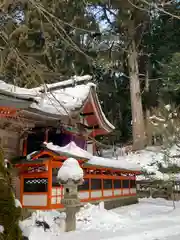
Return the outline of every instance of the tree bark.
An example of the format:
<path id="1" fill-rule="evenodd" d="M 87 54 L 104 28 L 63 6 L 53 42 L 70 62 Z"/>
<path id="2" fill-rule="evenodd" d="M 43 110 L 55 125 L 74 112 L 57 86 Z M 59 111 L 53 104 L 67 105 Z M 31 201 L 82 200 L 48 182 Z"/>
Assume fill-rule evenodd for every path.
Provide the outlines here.
<path id="1" fill-rule="evenodd" d="M 146 136 L 146 141 L 147 145 L 151 146 L 152 144 L 152 132 L 150 126 L 149 120 L 150 116 L 150 109 L 147 107 L 146 106 L 145 113 L 145 120 Z M 146 92 L 149 92 L 149 59 L 147 59 L 146 69 L 145 84 L 145 88 Z"/>
<path id="2" fill-rule="evenodd" d="M 145 136 L 144 119 L 143 115 L 142 102 L 140 90 L 139 74 L 138 61 L 138 55 L 135 42 L 134 37 L 131 37 L 131 41 L 129 44 L 128 50 L 129 54 L 128 59 L 129 74 L 130 82 L 130 93 L 131 99 L 132 117 L 132 121 L 133 141 L 133 150 L 139 150 L 144 148 L 145 144 Z M 129 36 L 133 36 L 132 31 L 133 33 L 133 29 L 129 29 L 131 35 Z"/>

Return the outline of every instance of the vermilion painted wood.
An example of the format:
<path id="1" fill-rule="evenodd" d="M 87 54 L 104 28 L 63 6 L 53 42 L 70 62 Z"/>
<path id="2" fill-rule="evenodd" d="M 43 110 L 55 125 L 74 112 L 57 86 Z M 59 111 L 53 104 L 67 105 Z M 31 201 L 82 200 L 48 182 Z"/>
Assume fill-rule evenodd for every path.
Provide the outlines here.
<path id="1" fill-rule="evenodd" d="M 89 189 L 85 191 L 80 192 L 87 192 L 90 198 L 85 199 L 81 199 L 82 202 L 101 201 L 110 199 L 114 199 L 126 196 L 135 196 L 136 194 L 131 192 L 130 184 L 130 180 L 135 180 L 136 178 L 137 171 L 128 171 L 123 170 L 106 168 L 102 166 L 88 166 L 84 167 L 85 160 L 81 159 L 83 160 L 79 160 L 79 164 L 80 164 L 84 171 L 84 178 L 89 179 Z M 63 197 L 63 187 L 58 188 L 61 189 L 61 193 L 54 196 L 52 196 L 52 189 L 57 187 L 52 187 L 52 168 L 61 168 L 63 161 L 68 158 L 64 156 L 58 156 L 52 152 L 47 150 L 44 150 L 33 156 L 33 160 L 40 158 L 44 155 L 47 155 L 47 159 L 44 163 L 38 164 L 33 163 L 33 161 L 27 164 L 17 164 L 16 167 L 20 169 L 21 195 L 20 199 L 22 203 L 23 194 L 36 195 L 43 193 L 32 192 L 34 193 L 23 193 L 24 185 L 24 178 L 48 178 L 47 206 L 25 206 L 22 204 L 22 207 L 30 208 L 35 209 L 54 209 L 63 208 L 62 204 L 52 204 L 51 197 Z M 120 180 L 122 186 L 122 180 L 129 180 L 128 194 L 123 194 L 123 188 L 121 188 L 121 194 L 117 195 L 114 194 L 115 189 L 114 188 L 114 180 Z M 103 179 L 107 179 L 112 180 L 112 189 L 108 189 L 110 191 L 112 190 L 112 196 L 104 196 Z M 27 172 L 28 167 L 39 166 L 43 166 L 43 165 L 47 167 L 48 170 L 46 172 L 42 172 L 28 173 Z M 91 190 L 91 179 L 101 179 L 101 189 L 97 190 Z M 101 191 L 101 197 L 92 197 L 92 191 Z"/>

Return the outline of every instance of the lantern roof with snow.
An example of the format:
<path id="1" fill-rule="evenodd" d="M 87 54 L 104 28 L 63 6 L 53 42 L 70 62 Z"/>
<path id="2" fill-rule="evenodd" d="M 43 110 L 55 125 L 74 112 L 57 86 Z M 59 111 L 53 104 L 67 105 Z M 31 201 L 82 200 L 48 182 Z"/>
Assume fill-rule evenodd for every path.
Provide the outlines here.
<path id="1" fill-rule="evenodd" d="M 58 180 L 66 182 L 67 181 L 70 179 L 74 181 L 79 181 L 83 179 L 83 174 L 84 176 L 83 170 L 80 166 L 77 160 L 73 158 L 67 158 L 62 165 L 58 172 L 57 178 Z"/>

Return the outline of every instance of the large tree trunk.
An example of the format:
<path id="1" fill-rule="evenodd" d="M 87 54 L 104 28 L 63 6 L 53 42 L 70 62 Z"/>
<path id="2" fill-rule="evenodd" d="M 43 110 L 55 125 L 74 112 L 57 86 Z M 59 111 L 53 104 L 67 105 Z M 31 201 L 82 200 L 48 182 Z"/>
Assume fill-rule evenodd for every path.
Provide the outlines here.
<path id="1" fill-rule="evenodd" d="M 139 74 L 138 61 L 138 55 L 135 41 L 132 36 L 130 44 L 129 42 L 128 53 L 129 53 L 128 58 L 129 75 L 130 79 L 130 90 L 131 100 L 132 116 L 133 146 L 133 150 L 139 150 L 144 148 L 145 144 L 145 135 L 144 120 L 142 106 L 142 102 L 140 90 Z M 130 33 L 132 34 L 132 30 Z"/>
<path id="2" fill-rule="evenodd" d="M 152 144 L 152 129 L 151 129 L 149 120 L 150 118 L 150 111 L 149 106 L 146 106 L 145 113 L 145 120 L 146 124 L 145 122 L 146 134 L 146 141 L 147 145 L 151 146 Z M 145 84 L 145 90 L 148 94 L 149 90 L 149 59 L 147 59 L 146 69 Z"/>

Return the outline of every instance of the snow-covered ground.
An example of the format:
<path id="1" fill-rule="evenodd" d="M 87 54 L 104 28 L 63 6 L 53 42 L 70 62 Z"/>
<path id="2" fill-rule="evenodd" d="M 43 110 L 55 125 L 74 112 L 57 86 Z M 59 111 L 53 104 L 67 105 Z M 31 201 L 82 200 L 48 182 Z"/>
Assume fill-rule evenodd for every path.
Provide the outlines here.
<path id="1" fill-rule="evenodd" d="M 29 236 L 29 240 L 60 240 L 58 239 L 67 240 L 93 240 L 158 240 L 180 240 L 180 202 L 176 202 L 176 209 L 173 209 L 173 205 L 171 201 L 167 201 L 163 199 L 150 199 L 143 199 L 137 204 L 123 207 L 108 211 L 100 206 L 94 206 L 90 204 L 83 208 L 77 216 L 77 231 L 67 233 L 63 232 L 63 215 L 55 211 L 43 212 L 38 212 L 38 219 L 44 219 L 51 227 L 51 229 L 45 232 L 43 228 L 33 226 L 34 221 L 37 216 L 35 216 L 21 223 L 21 226 L 25 233 Z M 62 219 L 59 219 L 59 222 L 54 223 L 53 217 L 61 216 Z M 61 228 L 57 225 L 60 221 Z"/>

